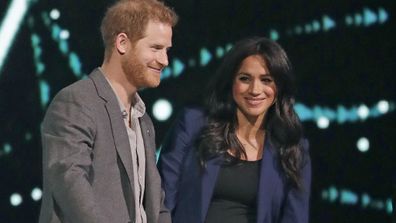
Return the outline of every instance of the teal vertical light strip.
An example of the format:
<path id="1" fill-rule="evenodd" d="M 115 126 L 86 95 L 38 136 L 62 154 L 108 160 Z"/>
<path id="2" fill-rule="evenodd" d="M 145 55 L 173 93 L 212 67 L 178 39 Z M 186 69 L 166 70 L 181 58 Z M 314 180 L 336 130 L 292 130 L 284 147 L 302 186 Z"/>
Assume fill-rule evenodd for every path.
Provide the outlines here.
<path id="1" fill-rule="evenodd" d="M 224 56 L 225 52 L 223 48 L 219 46 L 216 48 L 216 57 L 218 58 L 222 58 Z"/>
<path id="2" fill-rule="evenodd" d="M 80 60 L 78 56 L 75 52 L 70 52 L 69 55 L 69 65 L 76 77 L 81 78 L 82 72 L 82 65 Z"/>
<path id="3" fill-rule="evenodd" d="M 45 108 L 47 105 L 49 101 L 50 89 L 49 85 L 48 84 L 45 80 L 40 80 L 39 82 L 40 92 L 41 100 L 41 104 L 42 108 Z"/>
<path id="4" fill-rule="evenodd" d="M 380 25 L 381 24 L 385 23 L 387 21 L 389 16 L 386 10 L 382 8 L 380 8 L 378 12 L 378 17 Z"/>
<path id="5" fill-rule="evenodd" d="M 156 161 L 157 163 L 161 152 L 162 146 L 161 144 L 159 148 L 158 147 L 155 154 L 156 156 Z"/>
<path id="6" fill-rule="evenodd" d="M 171 68 L 167 67 L 162 70 L 160 78 L 161 80 L 166 79 L 170 77 L 172 73 Z"/>
<path id="7" fill-rule="evenodd" d="M 31 4 L 32 0 L 13 0 L 10 5 L 0 26 L 0 74 L 10 48 L 20 27 L 20 25 L 28 9 Z"/>
<path id="8" fill-rule="evenodd" d="M 200 51 L 200 64 L 201 66 L 205 66 L 209 63 L 212 58 L 212 56 L 208 49 L 204 48 L 203 47 Z"/>
<path id="9" fill-rule="evenodd" d="M 172 65 L 174 77 L 178 77 L 183 71 L 185 68 L 185 66 L 183 62 L 179 59 L 175 58 L 174 60 L 173 58 L 173 62 Z"/>
<path id="10" fill-rule="evenodd" d="M 370 204 L 371 200 L 370 196 L 368 194 L 364 193 L 363 195 L 362 193 L 361 199 L 361 203 L 362 207 L 366 208 Z"/>
<path id="11" fill-rule="evenodd" d="M 41 38 L 36 33 L 32 33 L 31 36 L 31 42 L 33 50 L 33 57 L 35 64 L 36 72 L 37 76 L 40 76 L 45 70 L 45 64 L 42 62 L 41 57 L 43 51 L 40 45 L 41 45 Z"/>
<path id="12" fill-rule="evenodd" d="M 393 213 L 393 209 L 392 200 L 389 198 L 386 202 L 386 209 L 388 213 L 388 214 L 392 214 Z"/>

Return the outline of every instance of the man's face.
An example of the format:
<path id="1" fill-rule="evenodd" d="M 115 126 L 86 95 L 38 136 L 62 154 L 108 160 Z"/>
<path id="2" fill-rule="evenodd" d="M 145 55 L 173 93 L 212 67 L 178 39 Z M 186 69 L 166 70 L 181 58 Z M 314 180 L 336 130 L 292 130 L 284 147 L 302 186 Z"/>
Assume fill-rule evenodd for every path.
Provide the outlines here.
<path id="1" fill-rule="evenodd" d="M 145 36 L 136 42 L 134 46 L 128 49 L 121 62 L 123 71 L 126 75 L 130 83 L 138 89 L 148 87 L 157 87 L 160 82 L 160 76 L 162 69 L 168 65 L 168 60 L 167 51 L 172 45 L 172 28 L 170 25 L 158 22 L 150 21 L 149 22 L 146 28 Z"/>

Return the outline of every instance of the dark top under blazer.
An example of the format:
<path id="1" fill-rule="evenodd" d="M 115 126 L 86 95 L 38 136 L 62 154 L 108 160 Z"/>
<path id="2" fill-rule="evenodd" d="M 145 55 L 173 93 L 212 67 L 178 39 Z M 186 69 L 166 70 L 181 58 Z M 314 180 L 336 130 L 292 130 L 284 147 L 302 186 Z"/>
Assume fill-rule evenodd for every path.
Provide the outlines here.
<path id="1" fill-rule="evenodd" d="M 189 108 L 184 110 L 174 124 L 167 141 L 163 146 L 159 160 L 158 165 L 163 182 L 163 187 L 166 193 L 165 204 L 171 211 L 172 219 L 174 223 L 200 223 L 204 222 L 211 199 L 222 159 L 221 156 L 207 161 L 207 167 L 203 173 L 200 168 L 196 151 L 195 141 L 206 121 L 203 111 L 197 108 Z M 311 165 L 308 150 L 308 143 L 306 139 L 303 143 L 304 153 L 304 164 L 301 177 L 304 190 L 298 190 L 290 186 L 286 181 L 285 175 L 281 168 L 276 150 L 267 139 L 265 142 L 260 173 L 257 207 L 257 223 L 304 223 L 308 222 L 309 212 L 309 201 L 311 177 Z"/>
<path id="2" fill-rule="evenodd" d="M 127 131 L 116 95 L 100 70 L 96 68 L 87 79 L 81 80 L 61 90 L 55 97 L 49 107 L 45 116 L 42 127 L 44 187 L 44 191 L 39 222 L 44 223 L 125 223 L 135 221 L 133 177 L 131 151 Z M 161 182 L 155 162 L 155 150 L 154 129 L 150 118 L 146 114 L 139 119 L 145 148 L 146 164 L 146 178 L 144 204 L 148 223 L 166 222 L 170 223 L 170 213 L 164 208 L 163 201 L 164 195 L 161 189 Z"/>

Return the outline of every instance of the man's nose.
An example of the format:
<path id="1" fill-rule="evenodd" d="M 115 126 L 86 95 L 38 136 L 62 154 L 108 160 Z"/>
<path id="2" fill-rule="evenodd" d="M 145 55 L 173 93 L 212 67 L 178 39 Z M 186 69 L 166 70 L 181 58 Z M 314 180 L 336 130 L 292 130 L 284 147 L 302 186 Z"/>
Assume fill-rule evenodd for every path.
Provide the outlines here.
<path id="1" fill-rule="evenodd" d="M 160 52 L 159 52 L 157 56 L 157 61 L 165 67 L 168 66 L 169 63 L 168 58 L 167 52 L 168 51 L 164 50 Z"/>

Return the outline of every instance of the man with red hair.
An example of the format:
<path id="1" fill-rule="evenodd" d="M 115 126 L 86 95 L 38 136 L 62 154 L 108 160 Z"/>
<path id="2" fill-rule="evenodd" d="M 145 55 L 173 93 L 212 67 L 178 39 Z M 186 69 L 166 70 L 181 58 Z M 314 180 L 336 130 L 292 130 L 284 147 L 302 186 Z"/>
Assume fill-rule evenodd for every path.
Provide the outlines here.
<path id="1" fill-rule="evenodd" d="M 161 189 L 161 181 L 155 162 L 155 138 L 153 125 L 145 110 L 145 105 L 136 91 L 142 88 L 159 86 L 161 70 L 168 65 L 167 51 L 172 45 L 172 29 L 177 23 L 177 15 L 173 10 L 156 0 L 126 0 L 117 2 L 108 9 L 102 21 L 101 29 L 105 50 L 103 65 L 92 72 L 87 79 L 79 81 L 61 90 L 52 101 L 46 113 L 42 127 L 43 155 L 43 180 L 44 192 L 39 222 L 44 223 L 70 222 L 75 223 L 90 223 L 131 222 L 144 223 L 171 222 L 169 213 L 163 204 L 164 195 Z"/>

